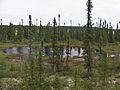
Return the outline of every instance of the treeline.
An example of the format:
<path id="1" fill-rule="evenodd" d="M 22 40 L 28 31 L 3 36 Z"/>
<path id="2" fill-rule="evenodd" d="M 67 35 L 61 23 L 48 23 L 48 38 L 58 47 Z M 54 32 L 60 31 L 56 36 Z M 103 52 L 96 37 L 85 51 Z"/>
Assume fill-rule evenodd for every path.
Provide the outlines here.
<path id="1" fill-rule="evenodd" d="M 3 42 L 12 41 L 10 42 L 15 42 L 28 41 L 29 37 L 29 26 L 16 25 L 10 24 L 9 26 L 5 25 L 1 25 L 0 28 L 0 41 Z M 76 26 L 77 27 L 71 26 L 57 26 L 56 33 L 57 31 L 57 40 L 60 41 L 65 41 L 67 40 L 67 36 L 69 36 L 71 40 L 77 40 L 83 42 L 84 36 L 85 38 L 85 33 L 86 27 L 82 27 Z M 92 30 L 93 30 L 92 34 L 94 35 L 94 40 L 96 43 L 99 39 L 99 37 L 101 37 L 104 44 L 109 43 L 120 42 L 120 36 L 119 38 L 120 32 L 120 30 L 118 29 L 114 29 L 106 27 L 101 27 L 104 25 L 102 25 L 98 27 L 93 27 Z M 39 25 L 41 26 L 37 26 L 33 25 L 31 28 L 32 40 L 37 41 L 41 41 L 42 36 L 44 38 L 44 42 L 50 43 L 52 41 L 53 31 L 53 27 L 51 26 L 42 26 L 42 24 Z"/>

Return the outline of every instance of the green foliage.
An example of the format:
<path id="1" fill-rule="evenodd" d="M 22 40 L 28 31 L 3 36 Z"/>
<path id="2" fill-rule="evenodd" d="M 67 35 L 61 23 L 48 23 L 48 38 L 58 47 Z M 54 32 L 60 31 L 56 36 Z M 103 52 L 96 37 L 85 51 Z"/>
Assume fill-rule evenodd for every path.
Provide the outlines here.
<path id="1" fill-rule="evenodd" d="M 83 67 L 77 67 L 75 71 L 74 72 L 74 87 L 72 87 L 76 90 L 80 90 L 82 88 L 82 84 L 81 75 L 82 70 L 79 70 Z"/>
<path id="2" fill-rule="evenodd" d="M 23 88 L 22 86 L 23 90 L 33 90 L 33 88 L 36 88 L 36 80 L 35 82 L 36 78 L 35 66 L 35 62 L 32 62 L 32 65 L 31 63 L 31 61 L 27 60 L 27 63 L 26 61 L 24 67 L 23 80 Z M 31 64 L 32 66 L 31 68 Z"/>
<path id="3" fill-rule="evenodd" d="M 100 66 L 98 67 L 100 67 L 99 74 L 100 72 L 100 77 L 101 89 L 106 89 L 107 90 L 109 86 L 109 82 L 108 84 L 109 80 L 108 78 L 111 76 L 112 72 L 112 64 L 107 58 L 105 59 L 100 62 Z"/>
<path id="4" fill-rule="evenodd" d="M 83 81 L 83 87 L 84 89 L 82 90 L 93 90 L 92 79 L 87 79 Z"/>
<path id="5" fill-rule="evenodd" d="M 58 75 L 56 75 L 54 80 L 53 81 L 52 85 L 53 83 L 52 87 L 56 90 L 61 90 L 62 86 L 61 87 L 62 83 L 60 80 L 60 79 Z"/>
<path id="6" fill-rule="evenodd" d="M 112 89 L 113 90 L 120 90 L 120 85 L 114 85 Z"/>
<path id="7" fill-rule="evenodd" d="M 111 73 L 112 67 L 112 63 L 107 59 L 105 59 L 101 61 L 100 64 L 100 72 L 102 76 L 108 77 Z"/>
<path id="8" fill-rule="evenodd" d="M 8 61 L 5 61 L 5 59 L 2 59 L 0 60 L 0 78 L 4 78 L 4 77 L 14 77 L 15 75 L 14 74 L 16 74 L 16 76 L 18 75 L 19 72 L 19 67 L 15 63 L 9 62 Z M 13 74 L 13 73 L 15 73 Z"/>

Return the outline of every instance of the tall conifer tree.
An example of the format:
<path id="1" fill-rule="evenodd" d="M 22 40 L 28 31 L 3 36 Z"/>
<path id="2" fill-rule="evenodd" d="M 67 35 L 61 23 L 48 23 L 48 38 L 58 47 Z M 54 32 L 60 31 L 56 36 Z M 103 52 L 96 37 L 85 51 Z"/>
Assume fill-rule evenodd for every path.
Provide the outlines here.
<path id="1" fill-rule="evenodd" d="M 86 31 L 85 35 L 86 34 L 84 43 L 85 49 L 85 53 L 86 57 L 85 58 L 86 63 L 86 67 L 88 74 L 88 78 L 91 74 L 92 70 L 92 50 L 91 46 L 92 42 L 92 28 L 91 30 L 92 24 L 91 16 L 92 8 L 93 8 L 91 0 L 88 0 L 87 3 L 87 20 Z"/>

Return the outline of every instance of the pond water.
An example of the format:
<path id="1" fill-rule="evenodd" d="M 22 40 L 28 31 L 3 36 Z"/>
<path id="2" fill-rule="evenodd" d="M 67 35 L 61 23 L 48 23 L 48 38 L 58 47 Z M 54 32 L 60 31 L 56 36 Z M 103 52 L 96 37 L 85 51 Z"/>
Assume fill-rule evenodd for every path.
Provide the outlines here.
<path id="1" fill-rule="evenodd" d="M 60 49 L 61 51 L 59 52 L 62 52 L 63 57 L 66 57 L 67 55 L 67 51 L 70 52 L 68 54 L 70 57 L 79 56 L 83 56 L 83 51 L 85 51 L 81 48 L 76 47 L 72 47 L 68 49 L 68 51 L 66 48 Z M 29 53 L 29 49 L 30 51 L 29 47 L 14 47 L 12 48 L 8 48 L 3 50 L 3 52 L 7 53 L 8 54 L 21 54 L 28 55 Z M 52 51 L 53 52 L 51 47 L 44 47 L 43 54 L 44 56 L 48 56 L 51 55 Z M 38 53 L 39 49 L 40 48 L 32 48 L 32 53 Z"/>

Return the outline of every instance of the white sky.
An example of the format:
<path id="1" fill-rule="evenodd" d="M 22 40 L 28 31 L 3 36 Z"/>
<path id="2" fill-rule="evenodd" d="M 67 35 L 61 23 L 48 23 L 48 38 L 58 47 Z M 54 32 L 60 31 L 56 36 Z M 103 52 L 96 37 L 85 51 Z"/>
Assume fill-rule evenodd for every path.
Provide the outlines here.
<path id="1" fill-rule="evenodd" d="M 24 20 L 24 24 L 28 24 L 28 15 L 31 14 L 32 16 L 33 24 L 36 18 L 43 21 L 42 22 L 45 26 L 50 20 L 51 24 L 55 16 L 57 20 L 58 13 L 59 14 L 61 15 L 61 24 L 62 26 L 65 21 L 66 25 L 70 25 L 70 20 L 74 21 L 73 22 L 73 25 L 78 25 L 79 22 L 81 25 L 85 25 L 86 23 L 86 4 L 87 0 L 0 0 L 0 19 L 2 18 L 4 23 L 7 24 L 11 21 L 14 23 L 12 24 L 19 24 L 19 23 L 22 17 Z M 103 18 L 101 19 L 105 19 L 109 22 L 112 22 L 112 26 L 113 25 L 115 29 L 116 27 L 116 22 L 117 24 L 120 20 L 120 0 L 92 0 L 93 6 L 92 17 L 94 24 L 97 20 L 98 22 L 98 17 Z"/>

